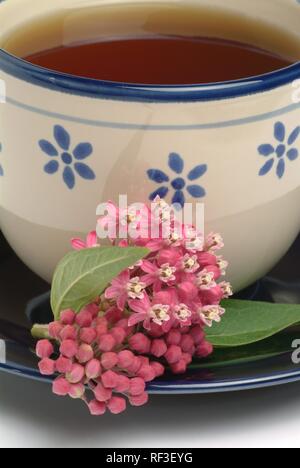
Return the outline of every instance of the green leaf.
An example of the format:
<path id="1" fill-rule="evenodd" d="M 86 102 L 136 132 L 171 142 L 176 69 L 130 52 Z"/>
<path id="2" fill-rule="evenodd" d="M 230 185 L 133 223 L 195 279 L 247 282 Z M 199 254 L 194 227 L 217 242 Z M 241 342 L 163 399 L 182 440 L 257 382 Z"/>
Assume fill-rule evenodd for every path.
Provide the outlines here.
<path id="1" fill-rule="evenodd" d="M 110 282 L 124 270 L 133 265 L 149 253 L 148 249 L 136 247 L 120 248 L 122 247 L 100 247 L 71 252 L 65 256 L 58 265 L 53 278 L 51 294 L 51 305 L 55 320 L 59 319 L 61 311 L 70 308 L 77 312 L 101 294 Z"/>
<path id="2" fill-rule="evenodd" d="M 246 345 L 260 341 L 272 336 L 287 328 L 300 322 L 300 305 L 274 304 L 263 302 L 236 300 L 229 300 L 223 301 L 223 305 L 226 310 L 226 314 L 222 317 L 222 321 L 218 324 L 214 324 L 212 328 L 206 329 L 208 341 L 215 346 L 222 347 L 234 347 Z"/>
<path id="3" fill-rule="evenodd" d="M 294 340 L 299 338 L 300 328 L 298 327 L 294 327 L 277 335 L 266 339 L 260 342 L 238 347 L 226 348 L 215 348 L 215 349 L 212 355 L 204 360 L 194 360 L 190 368 L 195 369 L 201 369 L 216 368 L 236 365 L 240 365 L 265 359 L 293 352 L 292 344 Z"/>

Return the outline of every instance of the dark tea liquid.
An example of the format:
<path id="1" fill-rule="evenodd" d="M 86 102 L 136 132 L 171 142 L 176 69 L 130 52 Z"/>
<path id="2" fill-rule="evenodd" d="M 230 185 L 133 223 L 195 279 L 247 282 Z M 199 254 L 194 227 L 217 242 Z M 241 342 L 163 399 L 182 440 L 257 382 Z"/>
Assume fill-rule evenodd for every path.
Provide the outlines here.
<path id="1" fill-rule="evenodd" d="M 32 63 L 52 70 L 96 79 L 131 83 L 172 85 L 183 84 L 207 83 L 245 78 L 278 70 L 294 63 L 300 59 L 300 46 L 299 39 L 260 20 L 217 8 L 201 7 L 191 3 L 146 2 L 139 4 L 128 3 L 124 0 L 118 4 L 59 11 L 51 16 L 41 18 L 21 26 L 0 44 L 6 50 Z"/>
<path id="2" fill-rule="evenodd" d="M 238 79 L 249 76 L 264 74 L 290 65 L 290 61 L 267 51 L 246 44 L 219 39 L 172 37 L 154 37 L 150 38 L 137 38 L 106 41 L 56 48 L 24 57 L 27 61 L 43 67 L 62 72 L 96 79 L 134 83 L 169 84 L 180 84 L 203 83 Z"/>

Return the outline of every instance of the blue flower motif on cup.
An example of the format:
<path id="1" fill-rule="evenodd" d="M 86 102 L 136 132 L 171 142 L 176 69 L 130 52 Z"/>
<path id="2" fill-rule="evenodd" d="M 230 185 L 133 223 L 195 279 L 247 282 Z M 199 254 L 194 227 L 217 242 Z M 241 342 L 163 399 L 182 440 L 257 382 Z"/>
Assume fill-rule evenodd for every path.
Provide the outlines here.
<path id="1" fill-rule="evenodd" d="M 281 121 L 274 124 L 274 131 L 275 145 L 271 144 L 263 144 L 258 147 L 258 151 L 260 155 L 267 159 L 267 160 L 261 168 L 259 172 L 259 176 L 264 176 L 270 172 L 274 168 L 277 176 L 280 180 L 284 176 L 286 169 L 287 161 L 295 161 L 299 155 L 299 151 L 295 145 L 300 135 L 300 126 L 293 129 L 291 133 L 287 135 L 287 131 L 285 126 Z"/>
<path id="2" fill-rule="evenodd" d="M 163 199 L 167 196 L 170 191 L 173 191 L 172 204 L 176 205 L 179 209 L 183 209 L 186 199 L 186 191 L 191 197 L 199 199 L 205 197 L 206 193 L 205 189 L 202 186 L 195 183 L 199 179 L 206 173 L 208 168 L 206 164 L 201 164 L 195 167 L 187 173 L 185 178 L 184 173 L 185 165 L 184 161 L 180 155 L 176 153 L 170 153 L 168 163 L 169 167 L 174 174 L 171 176 L 159 169 L 151 169 L 146 172 L 150 180 L 162 185 L 160 187 L 150 194 L 149 199 L 153 200 L 158 196 Z"/>
<path id="3" fill-rule="evenodd" d="M 62 173 L 63 181 L 70 190 L 74 188 L 75 186 L 76 175 L 86 180 L 95 180 L 96 176 L 93 170 L 86 164 L 81 162 L 92 155 L 93 149 L 91 143 L 80 143 L 71 151 L 71 138 L 69 134 L 62 126 L 56 125 L 54 128 L 54 137 L 56 144 L 56 146 L 47 140 L 40 140 L 39 145 L 42 151 L 52 159 L 43 167 L 46 174 L 53 175 L 62 169 Z"/>
<path id="4" fill-rule="evenodd" d="M 0 177 L 4 176 L 4 171 L 2 166 L 0 163 Z M 2 152 L 2 145 L 0 142 L 0 152 Z"/>

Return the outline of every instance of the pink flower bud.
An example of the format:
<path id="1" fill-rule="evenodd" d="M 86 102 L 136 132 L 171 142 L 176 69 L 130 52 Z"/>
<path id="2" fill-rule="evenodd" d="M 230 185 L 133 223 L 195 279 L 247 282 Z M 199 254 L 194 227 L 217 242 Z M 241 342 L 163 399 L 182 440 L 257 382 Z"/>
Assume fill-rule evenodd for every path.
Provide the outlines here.
<path id="1" fill-rule="evenodd" d="M 84 327 L 90 327 L 92 323 L 93 319 L 92 313 L 88 311 L 83 309 L 76 317 L 76 323 L 79 327 L 83 328 Z"/>
<path id="2" fill-rule="evenodd" d="M 63 377 L 58 377 L 53 383 L 52 389 L 54 394 L 58 395 L 59 396 L 67 396 L 70 390 L 71 386 L 69 382 Z"/>
<path id="3" fill-rule="evenodd" d="M 138 377 L 134 378 L 130 379 L 129 394 L 133 396 L 141 395 L 145 390 L 146 386 L 145 382 L 142 378 Z"/>
<path id="4" fill-rule="evenodd" d="M 81 311 L 84 312 L 89 312 L 92 316 L 93 319 L 96 318 L 99 312 L 99 305 L 96 303 L 92 303 L 88 305 Z"/>
<path id="5" fill-rule="evenodd" d="M 104 402 L 108 401 L 111 397 L 112 395 L 112 390 L 110 389 L 105 388 L 100 382 L 94 390 L 94 394 L 97 401 Z"/>
<path id="6" fill-rule="evenodd" d="M 93 359 L 85 365 L 85 372 L 86 376 L 89 380 L 93 380 L 98 378 L 101 374 L 101 365 L 98 359 Z"/>
<path id="7" fill-rule="evenodd" d="M 193 359 L 191 354 L 187 353 L 183 353 L 182 358 L 188 366 L 191 363 Z"/>
<path id="8" fill-rule="evenodd" d="M 48 358 L 43 358 L 39 363 L 39 369 L 41 374 L 46 376 L 50 376 L 54 374 L 55 372 L 55 361 L 52 360 Z"/>
<path id="9" fill-rule="evenodd" d="M 149 338 L 142 333 L 138 333 L 134 335 L 129 339 L 129 344 L 131 348 L 135 351 L 140 354 L 148 354 L 150 351 L 151 342 Z"/>
<path id="10" fill-rule="evenodd" d="M 141 377 L 145 382 L 149 382 L 155 379 L 156 376 L 155 371 L 150 365 L 143 364 L 137 373 L 138 377 Z"/>
<path id="11" fill-rule="evenodd" d="M 131 396 L 129 399 L 130 404 L 137 407 L 141 406 L 146 405 L 149 399 L 149 395 L 145 392 L 140 395 L 136 396 Z"/>
<path id="12" fill-rule="evenodd" d="M 103 368 L 108 370 L 114 368 L 118 363 L 118 356 L 116 353 L 110 352 L 103 353 L 103 354 L 101 358 L 101 363 L 103 367 Z"/>
<path id="13" fill-rule="evenodd" d="M 113 396 L 109 401 L 107 404 L 108 409 L 109 409 L 112 414 L 119 414 L 125 411 L 126 409 L 126 401 L 124 398 L 117 396 Z"/>
<path id="14" fill-rule="evenodd" d="M 150 365 L 150 361 L 149 357 L 145 356 L 138 356 L 139 362 L 140 360 L 141 365 Z"/>
<path id="15" fill-rule="evenodd" d="M 65 374 L 71 371 L 72 367 L 73 364 L 71 359 L 66 358 L 62 356 L 60 356 L 56 361 L 56 369 L 59 373 L 64 374 Z"/>
<path id="16" fill-rule="evenodd" d="M 61 324 L 66 325 L 73 325 L 73 324 L 75 321 L 76 314 L 75 313 L 72 309 L 68 309 L 61 312 L 60 319 Z"/>
<path id="17" fill-rule="evenodd" d="M 60 333 L 63 328 L 63 324 L 62 326 L 59 322 L 53 322 L 49 324 L 48 329 L 50 337 L 56 340 L 58 340 L 60 337 Z"/>
<path id="18" fill-rule="evenodd" d="M 171 345 L 165 355 L 165 358 L 169 364 L 174 364 L 178 362 L 182 357 L 182 351 L 180 347 L 175 345 Z"/>
<path id="19" fill-rule="evenodd" d="M 184 335 L 183 334 L 181 341 L 180 346 L 183 352 L 193 354 L 195 350 L 194 345 L 194 341 L 192 337 L 188 334 Z"/>
<path id="20" fill-rule="evenodd" d="M 197 327 L 193 327 L 190 331 L 190 335 L 192 336 L 195 345 L 199 345 L 204 339 L 205 338 L 205 334 L 203 330 L 200 326 L 195 326 Z"/>
<path id="21" fill-rule="evenodd" d="M 138 370 L 139 371 L 143 364 L 142 360 L 137 356 L 135 356 L 131 365 L 127 367 L 127 371 L 132 374 L 137 374 Z"/>
<path id="22" fill-rule="evenodd" d="M 108 328 L 108 321 L 106 317 L 104 316 L 99 316 L 98 318 L 97 316 L 96 322 L 96 326 L 107 326 Z"/>
<path id="23" fill-rule="evenodd" d="M 107 334 L 108 330 L 108 324 L 107 320 L 103 317 L 99 318 L 98 317 L 97 322 L 96 331 L 98 338 L 102 335 Z"/>
<path id="24" fill-rule="evenodd" d="M 180 331 L 178 330 L 172 329 L 174 330 L 170 330 L 166 337 L 166 343 L 169 345 L 179 345 L 181 341 L 182 336 Z"/>
<path id="25" fill-rule="evenodd" d="M 76 399 L 80 399 L 84 396 L 85 392 L 85 388 L 83 384 L 79 383 L 75 384 L 72 384 L 71 386 L 68 394 L 71 398 Z"/>
<path id="26" fill-rule="evenodd" d="M 83 342 L 87 344 L 91 344 L 96 340 L 97 334 L 96 330 L 92 328 L 82 328 L 80 331 L 80 340 Z"/>
<path id="27" fill-rule="evenodd" d="M 52 344 L 48 340 L 44 339 L 46 340 L 39 340 L 36 346 L 36 353 L 38 357 L 42 359 L 45 358 L 50 358 L 50 356 L 54 353 L 54 349 Z"/>
<path id="28" fill-rule="evenodd" d="M 117 309 L 119 308 L 115 307 L 108 306 L 107 310 L 106 308 L 106 312 L 105 316 L 109 322 L 109 323 L 114 325 L 120 320 L 121 320 L 123 314 L 123 310 Z"/>
<path id="29" fill-rule="evenodd" d="M 75 341 L 77 338 L 77 331 L 75 327 L 71 325 L 67 325 L 61 330 L 60 335 L 60 337 L 62 341 L 70 339 L 71 340 Z"/>
<path id="30" fill-rule="evenodd" d="M 197 347 L 196 352 L 196 356 L 204 358 L 207 357 L 212 354 L 213 350 L 213 346 L 208 342 L 206 341 L 204 341 Z"/>
<path id="31" fill-rule="evenodd" d="M 133 364 L 134 359 L 135 357 L 133 353 L 131 351 L 127 350 L 122 350 L 118 355 L 118 364 L 121 369 L 126 369 Z"/>
<path id="32" fill-rule="evenodd" d="M 123 328 L 127 333 L 128 327 L 128 319 L 123 319 L 119 320 L 116 324 L 116 328 L 117 327 Z"/>
<path id="33" fill-rule="evenodd" d="M 151 337 L 158 338 L 162 337 L 165 333 L 165 332 L 161 325 L 155 324 L 157 323 L 152 322 L 150 326 L 149 334 Z"/>
<path id="34" fill-rule="evenodd" d="M 105 388 L 109 388 L 110 389 L 115 388 L 118 384 L 118 374 L 110 370 L 108 370 L 102 374 L 102 384 L 103 384 Z"/>
<path id="35" fill-rule="evenodd" d="M 99 347 L 100 351 L 107 352 L 112 351 L 116 344 L 115 338 L 110 334 L 103 334 L 99 339 Z"/>
<path id="36" fill-rule="evenodd" d="M 93 349 L 90 345 L 83 343 L 85 344 L 80 345 L 80 346 L 76 355 L 77 358 L 80 363 L 84 364 L 90 361 L 94 357 L 94 353 Z"/>
<path id="37" fill-rule="evenodd" d="M 201 291 L 201 295 L 203 299 L 206 304 L 217 305 L 219 304 L 223 297 L 223 292 L 222 288 L 218 285 L 208 290 L 203 290 Z"/>
<path id="38" fill-rule="evenodd" d="M 155 339 L 152 341 L 151 350 L 152 351 L 150 351 L 152 355 L 158 358 L 162 357 L 167 351 L 167 346 L 164 340 L 162 339 Z"/>
<path id="39" fill-rule="evenodd" d="M 176 362 L 176 363 L 171 365 L 171 369 L 174 374 L 183 374 L 185 373 L 187 369 L 187 365 L 184 359 L 179 360 L 181 361 Z"/>
<path id="40" fill-rule="evenodd" d="M 88 405 L 90 412 L 92 416 L 100 416 L 106 413 L 106 404 L 102 402 L 100 402 L 96 400 L 92 400 Z"/>
<path id="41" fill-rule="evenodd" d="M 113 327 L 110 332 L 115 339 L 117 344 L 122 344 L 126 337 L 126 333 L 124 329 L 120 327 Z"/>
<path id="42" fill-rule="evenodd" d="M 76 342 L 72 340 L 64 340 L 61 344 L 60 349 L 60 353 L 66 357 L 71 359 L 72 358 L 76 355 L 78 350 L 78 346 Z"/>
<path id="43" fill-rule="evenodd" d="M 210 265 L 216 265 L 217 263 L 217 258 L 214 254 L 207 252 L 200 252 L 198 255 L 198 261 L 200 264 L 202 269 Z"/>
<path id="44" fill-rule="evenodd" d="M 198 293 L 198 289 L 196 285 L 193 282 L 189 281 L 184 281 L 184 282 L 178 285 L 178 289 L 179 297 L 184 303 L 188 301 L 191 301 L 197 297 Z"/>
<path id="45" fill-rule="evenodd" d="M 151 362 L 150 365 L 153 370 L 154 370 L 155 374 L 156 377 L 160 377 L 160 376 L 164 375 L 165 371 L 165 367 L 161 364 L 157 362 Z"/>
<path id="46" fill-rule="evenodd" d="M 164 249 L 159 252 L 158 257 L 158 263 L 160 266 L 165 264 L 169 264 L 173 266 L 178 262 L 180 258 L 180 254 L 177 249 L 171 248 L 167 249 Z"/>
<path id="47" fill-rule="evenodd" d="M 119 375 L 118 379 L 118 383 L 116 387 L 115 386 L 115 391 L 119 393 L 124 393 L 128 391 L 130 387 L 130 380 L 128 377 L 121 375 Z"/>
<path id="48" fill-rule="evenodd" d="M 79 364 L 73 364 L 72 367 L 71 371 L 65 375 L 67 379 L 70 383 L 75 384 L 81 382 L 84 377 L 85 373 L 85 371 L 84 367 Z"/>

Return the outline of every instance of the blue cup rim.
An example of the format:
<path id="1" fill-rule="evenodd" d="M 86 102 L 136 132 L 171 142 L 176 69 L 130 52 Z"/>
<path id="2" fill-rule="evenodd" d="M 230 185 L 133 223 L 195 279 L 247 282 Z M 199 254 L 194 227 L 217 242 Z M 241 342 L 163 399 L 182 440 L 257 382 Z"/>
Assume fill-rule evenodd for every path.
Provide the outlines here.
<path id="1" fill-rule="evenodd" d="M 300 78 L 300 61 L 289 66 L 272 72 L 243 79 L 205 84 L 177 85 L 148 85 L 106 81 L 82 77 L 51 70 L 28 62 L 0 48 L 0 70 L 24 81 L 50 89 L 75 95 L 86 96 L 94 98 L 142 102 L 181 102 L 210 101 L 240 97 L 272 90 L 291 83 Z"/>

